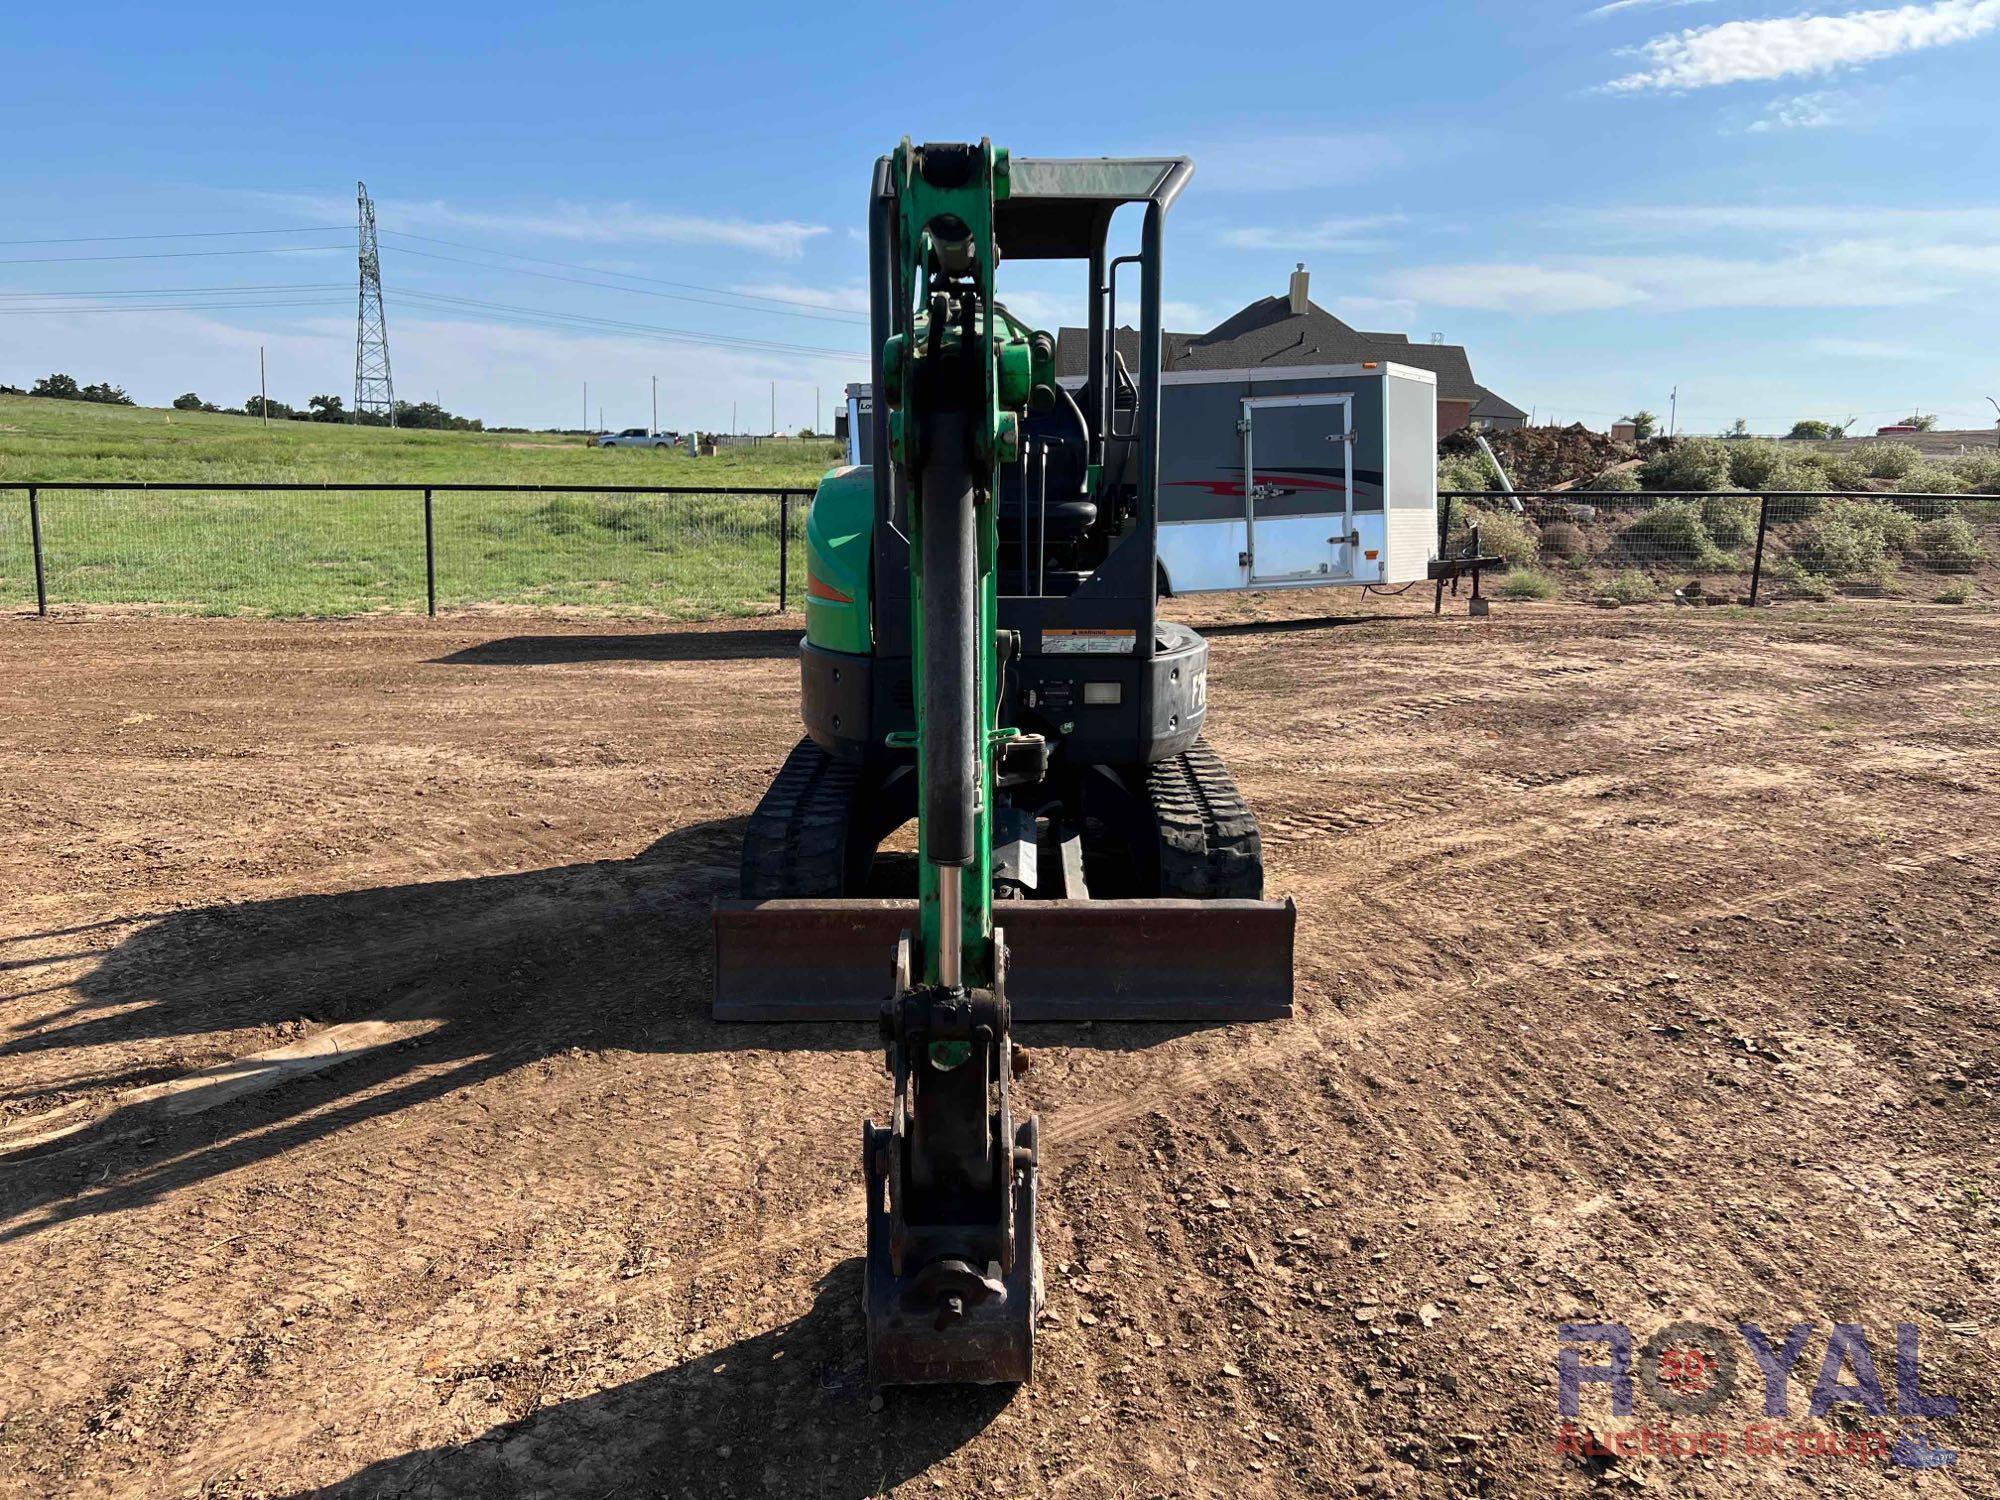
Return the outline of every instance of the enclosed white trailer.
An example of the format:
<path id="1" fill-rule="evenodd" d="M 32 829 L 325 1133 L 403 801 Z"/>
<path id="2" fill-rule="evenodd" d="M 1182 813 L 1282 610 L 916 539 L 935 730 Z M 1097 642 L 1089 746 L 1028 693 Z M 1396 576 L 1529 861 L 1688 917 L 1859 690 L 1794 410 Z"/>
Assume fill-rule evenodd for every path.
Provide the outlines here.
<path id="1" fill-rule="evenodd" d="M 1436 477 L 1436 375 L 1390 362 L 1168 373 L 1162 374 L 1158 557 L 1168 590 L 1175 594 L 1276 589 L 1398 585 L 1427 579 L 1439 549 Z M 873 405 L 867 385 L 848 386 L 850 463 L 864 462 Z M 1077 378 L 1061 382 L 1075 391 L 1083 382 Z"/>
<path id="2" fill-rule="evenodd" d="M 1436 379 L 1429 371 L 1384 362 L 1359 365 L 1165 373 L 1162 380 L 1158 556 L 1173 593 L 1398 584 L 1426 579 L 1438 550 L 1435 454 Z"/>

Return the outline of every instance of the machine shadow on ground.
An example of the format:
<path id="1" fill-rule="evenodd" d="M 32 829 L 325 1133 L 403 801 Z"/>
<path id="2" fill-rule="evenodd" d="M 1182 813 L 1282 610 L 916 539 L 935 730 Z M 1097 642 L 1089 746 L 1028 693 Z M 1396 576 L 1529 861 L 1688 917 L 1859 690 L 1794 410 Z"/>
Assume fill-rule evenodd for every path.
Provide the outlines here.
<path id="1" fill-rule="evenodd" d="M 601 663 L 619 661 L 682 662 L 791 659 L 798 655 L 798 633 L 790 629 L 750 629 L 590 635 L 520 635 L 483 641 L 435 659 L 437 664 L 471 666 L 524 666 Z"/>
<path id="2" fill-rule="evenodd" d="M 68 1219 L 120 1213 L 206 1179 L 575 1048 L 680 1053 L 751 1051 L 875 1052 L 881 1044 L 868 1023 L 719 1024 L 711 1019 L 710 902 L 735 891 L 744 818 L 701 821 L 671 832 L 637 856 L 515 873 L 233 904 L 167 914 L 134 932 L 75 985 L 79 1000 L 32 1032 L 0 1042 L 0 1065 L 55 1047 L 120 1060 L 103 1074 L 65 1077 L 59 1088 L 86 1100 L 213 1066 L 223 1086 L 268 1067 L 250 1058 L 341 1025 L 384 1023 L 323 1068 L 249 1087 L 243 1096 L 205 1108 L 194 1093 L 119 1102 L 67 1136 L 10 1150 L 0 1133 L 0 1244 Z M 1155 1045 L 1198 1027 L 1151 1025 L 1025 1028 L 1023 1041 L 1129 1049 Z M 129 1048 L 178 1040 L 198 1063 L 134 1066 Z M 61 1111 L 12 1122 L 18 1136 L 66 1119 Z M 232 1034 L 204 1055 L 198 1039 Z"/>
<path id="3" fill-rule="evenodd" d="M 781 1494 L 859 1500 L 889 1492 L 957 1451 L 984 1430 L 1014 1398 L 1015 1386 L 919 1388 L 887 1392 L 882 1412 L 870 1413 L 859 1293 L 863 1262 L 855 1256 L 820 1278 L 811 1310 L 796 1321 L 593 1395 L 553 1404 L 457 1445 L 420 1450 L 377 1462 L 338 1482 L 301 1493 L 347 1500 L 392 1496 L 601 1496 L 609 1494 Z"/>

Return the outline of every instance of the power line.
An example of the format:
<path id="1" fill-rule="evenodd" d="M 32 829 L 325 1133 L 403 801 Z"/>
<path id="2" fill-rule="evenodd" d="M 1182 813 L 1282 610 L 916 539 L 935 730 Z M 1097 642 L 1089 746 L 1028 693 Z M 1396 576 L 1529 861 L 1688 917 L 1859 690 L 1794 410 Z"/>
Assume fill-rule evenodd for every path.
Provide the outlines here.
<path id="1" fill-rule="evenodd" d="M 816 308 L 811 311 L 793 311 L 787 309 L 809 307 L 809 304 L 787 303 L 782 307 L 763 308 L 743 305 L 739 302 L 720 302 L 712 298 L 621 285 L 517 267 L 499 266 L 413 249 L 407 246 L 391 245 L 398 253 L 513 275 L 530 276 L 561 282 L 720 307 L 737 312 L 756 312 L 857 326 L 868 326 L 867 319 L 825 308 Z M 700 288 L 723 296 L 747 298 L 755 294 L 740 294 L 712 288 Z"/>
<path id="2" fill-rule="evenodd" d="M 115 306 L 1 306 L 0 316 L 67 316 L 85 314 L 121 314 L 172 311 L 215 311 L 329 307 L 345 305 L 344 300 L 302 300 L 161 303 L 157 304 L 140 304 L 128 303 Z"/>
<path id="3" fill-rule="evenodd" d="M 6 240 L 0 240 L 0 246 L 10 246 L 99 243 L 284 234 L 297 234 L 342 231 L 346 226 L 314 226 L 316 227 L 215 231 L 184 232 Z"/>
<path id="4" fill-rule="evenodd" d="M 731 290 L 625 272 L 607 271 L 590 265 L 527 255 L 392 229 L 384 232 L 396 238 L 418 240 L 424 242 L 569 269 L 589 271 L 597 275 L 608 275 L 688 290 L 708 292 L 750 300 L 818 311 L 838 311 L 815 303 Z"/>
<path id="5" fill-rule="evenodd" d="M 154 252 L 125 254 L 16 258 L 0 259 L 0 265 L 46 264 L 121 261 L 169 258 L 190 258 L 292 253 L 297 252 L 328 252 L 335 247 L 320 245 L 300 245 L 296 246 L 265 247 L 225 250 Z"/>
<path id="6" fill-rule="evenodd" d="M 866 357 L 855 351 L 707 333 L 579 314 L 563 313 L 435 293 L 404 291 L 399 294 L 404 300 L 447 308 L 499 312 L 558 326 L 604 331 L 634 333 L 666 340 L 756 351 L 824 356 L 858 362 Z"/>
<path id="7" fill-rule="evenodd" d="M 103 289 L 91 291 L 0 291 L 0 297 L 11 298 L 51 297 L 58 298 L 153 296 L 204 294 L 318 291 L 345 290 L 345 282 L 310 284 L 247 284 L 217 287 L 190 287 L 127 289 Z"/>

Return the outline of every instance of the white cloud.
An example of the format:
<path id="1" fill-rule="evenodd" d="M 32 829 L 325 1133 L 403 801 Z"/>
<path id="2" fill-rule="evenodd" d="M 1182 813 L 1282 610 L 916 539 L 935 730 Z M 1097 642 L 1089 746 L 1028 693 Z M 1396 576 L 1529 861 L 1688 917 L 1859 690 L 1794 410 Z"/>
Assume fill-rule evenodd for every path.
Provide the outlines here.
<path id="1" fill-rule="evenodd" d="M 844 381 L 866 378 L 866 362 L 781 353 L 696 346 L 646 338 L 393 312 L 392 339 L 398 395 L 411 401 L 439 395 L 447 407 L 494 425 L 572 426 L 582 418 L 582 382 L 589 381 L 593 421 L 599 404 L 612 427 L 646 423 L 650 416 L 651 377 L 658 375 L 662 424 L 726 430 L 735 402 L 745 430 L 763 431 L 775 381 L 779 427 L 792 431 L 813 419 L 815 385 L 820 389 L 824 422 Z M 301 406 L 314 393 L 352 394 L 354 337 L 352 316 L 237 311 L 225 315 L 167 311 L 138 315 L 58 313 L 7 317 L 0 381 L 23 386 L 55 369 L 122 385 L 142 404 L 162 406 L 191 389 L 223 406 L 236 405 L 257 391 L 258 348 L 266 348 L 271 397 Z"/>
<path id="2" fill-rule="evenodd" d="M 870 306 L 868 289 L 863 282 L 837 287 L 813 287 L 780 282 L 734 285 L 729 289 L 740 296 L 800 304 L 831 310 L 866 313 Z"/>
<path id="3" fill-rule="evenodd" d="M 1847 204 L 1766 202 L 1758 204 L 1633 205 L 1617 207 L 1580 206 L 1560 209 L 1551 215 L 1552 221 L 1572 226 L 1582 219 L 1649 239 L 1670 235 L 1687 236 L 1717 232 L 1850 235 L 1858 231 L 1929 238 L 1944 234 L 2000 235 L 2000 206 L 1966 206 L 1935 208 L 1913 208 L 1864 203 Z"/>
<path id="4" fill-rule="evenodd" d="M 1333 300 L 1330 310 L 1352 326 L 1393 331 L 1405 328 L 1417 317 L 1417 304 L 1409 298 L 1360 295 L 1343 295 Z"/>
<path id="5" fill-rule="evenodd" d="M 1161 306 L 1164 327 L 1177 332 L 1205 332 L 1221 320 L 1208 307 L 1194 302 L 1163 299 Z"/>
<path id="6" fill-rule="evenodd" d="M 2000 277 L 2000 243 L 1924 242 L 1886 237 L 1815 240 L 1802 248 L 1761 258 L 1689 255 L 1569 256 L 1538 262 L 1467 263 L 1412 267 L 1388 274 L 1380 285 L 1391 294 L 1436 306 L 1544 313 L 1588 312 L 1641 307 L 1656 313 L 1728 308 L 1901 307 L 1936 302 Z"/>
<path id="7" fill-rule="evenodd" d="M 1633 10 L 1647 10 L 1665 8 L 1682 8 L 1696 4 L 1713 3 L 1713 0 L 1610 0 L 1610 3 L 1600 5 L 1585 13 L 1584 19 L 1592 19 Z"/>
<path id="8" fill-rule="evenodd" d="M 1384 282 L 1393 293 L 1412 302 L 1455 307 L 1530 312 L 1604 311 L 1645 300 L 1644 291 L 1593 270 L 1554 265 L 1523 263 L 1468 263 L 1411 268 L 1390 274 Z"/>
<path id="9" fill-rule="evenodd" d="M 686 214 L 630 203 L 582 204 L 559 201 L 542 207 L 469 206 L 438 200 L 376 199 L 378 223 L 383 231 L 419 230 L 491 233 L 583 243 L 654 243 L 716 246 L 762 253 L 785 259 L 796 259 L 810 241 L 832 232 L 825 226 L 788 220 L 760 221 Z M 316 218 L 352 218 L 353 201 L 306 194 L 259 195 Z"/>
<path id="10" fill-rule="evenodd" d="M 561 203 L 542 210 L 464 209 L 438 200 L 410 201 L 386 200 L 378 203 L 378 220 L 384 229 L 418 226 L 536 236 L 582 242 L 623 243 L 664 243 L 721 246 L 759 252 L 782 258 L 797 258 L 811 239 L 829 233 L 827 227 L 790 221 L 757 222 L 664 212 L 626 203 L 593 206 Z"/>
<path id="11" fill-rule="evenodd" d="M 1880 341 L 1839 338 L 1816 338 L 1808 341 L 1805 347 L 1810 352 L 1838 358 L 1919 361 L 1934 361 L 1940 357 L 1930 351 L 1904 344 Z"/>
<path id="12" fill-rule="evenodd" d="M 1236 249 L 1290 253 L 1311 250 L 1360 252 L 1388 248 L 1391 243 L 1377 231 L 1406 223 L 1405 215 L 1391 214 L 1325 220 L 1311 226 L 1240 226 L 1224 230 L 1216 236 L 1220 244 Z"/>
<path id="13" fill-rule="evenodd" d="M 1828 15 L 1733 21 L 1656 38 L 1639 48 L 1648 66 L 1607 83 L 1610 91 L 1678 90 L 1823 73 L 1905 53 L 1974 39 L 2000 27 L 2000 0 L 1937 0 L 1933 3 Z"/>
<path id="14" fill-rule="evenodd" d="M 1084 305 L 1080 293 L 1067 293 L 1016 285 L 999 287 L 999 297 L 1004 306 L 1017 318 L 1035 328 L 1052 330 L 1064 324 L 1078 325 L 1084 317 Z"/>
<path id="15" fill-rule="evenodd" d="M 1746 128 L 1753 133 L 1825 128 L 1842 122 L 1848 102 L 1847 96 L 1836 91 L 1820 91 L 1776 99 L 1766 104 L 1763 114 Z"/>

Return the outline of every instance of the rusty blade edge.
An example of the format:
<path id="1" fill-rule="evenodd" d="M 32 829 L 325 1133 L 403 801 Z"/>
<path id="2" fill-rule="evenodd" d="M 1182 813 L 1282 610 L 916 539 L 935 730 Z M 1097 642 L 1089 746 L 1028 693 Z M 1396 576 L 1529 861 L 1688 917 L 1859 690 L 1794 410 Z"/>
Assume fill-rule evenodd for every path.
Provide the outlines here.
<path id="1" fill-rule="evenodd" d="M 1008 950 L 1008 995 L 1015 1018 L 1022 1022 L 1092 1021 L 1219 1022 L 1278 1019 L 1291 1015 L 1295 904 L 1289 901 L 1151 899 L 1123 901 L 1009 902 L 995 908 Z M 715 963 L 714 1019 L 745 1022 L 874 1020 L 888 994 L 897 935 L 916 926 L 916 902 L 893 900 L 717 901 L 712 917 Z"/>

